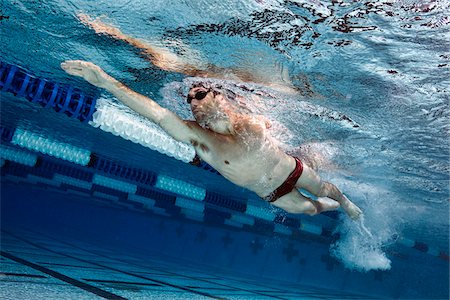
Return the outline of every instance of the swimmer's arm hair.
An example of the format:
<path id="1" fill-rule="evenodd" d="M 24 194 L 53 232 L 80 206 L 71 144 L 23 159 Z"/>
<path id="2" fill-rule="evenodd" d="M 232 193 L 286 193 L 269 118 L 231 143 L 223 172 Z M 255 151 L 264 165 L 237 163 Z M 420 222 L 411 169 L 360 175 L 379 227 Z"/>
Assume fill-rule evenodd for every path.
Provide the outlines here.
<path id="1" fill-rule="evenodd" d="M 141 50 L 141 55 L 148 59 L 156 66 L 166 71 L 181 73 L 190 76 L 196 76 L 201 72 L 199 68 L 192 64 L 186 62 L 180 57 L 170 51 L 166 48 L 157 46 L 150 43 L 124 34 L 117 28 L 111 25 L 102 22 L 99 18 L 93 19 L 89 16 L 85 14 L 78 14 L 77 16 L 81 23 L 93 29 L 98 34 L 105 34 L 122 41 L 140 50 Z"/>
<path id="2" fill-rule="evenodd" d="M 174 113 L 158 105 L 155 101 L 132 90 L 109 75 L 96 65 L 89 62 L 76 60 L 74 61 L 65 61 L 60 65 L 68 74 L 81 77 L 93 85 L 104 89 L 116 96 L 120 101 L 136 112 L 161 126 L 164 130 L 176 140 L 187 143 L 194 139 L 198 139 L 197 135 L 193 129 L 189 125 L 190 123 L 181 119 Z"/>

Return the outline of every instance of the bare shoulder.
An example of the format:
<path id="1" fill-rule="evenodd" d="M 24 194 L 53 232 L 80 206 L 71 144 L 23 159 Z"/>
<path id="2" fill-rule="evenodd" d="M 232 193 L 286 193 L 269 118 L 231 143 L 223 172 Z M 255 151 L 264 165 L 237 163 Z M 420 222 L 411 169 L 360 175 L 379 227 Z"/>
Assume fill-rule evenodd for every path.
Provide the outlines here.
<path id="1" fill-rule="evenodd" d="M 234 120 L 233 124 L 233 128 L 236 134 L 241 134 L 250 135 L 254 137 L 263 137 L 268 127 L 263 119 L 259 116 L 242 115 L 238 115 Z"/>
<path id="2" fill-rule="evenodd" d="M 214 132 L 214 131 L 201 127 L 197 122 L 193 121 L 184 121 L 185 123 L 193 133 L 193 134 L 188 142 L 199 152 L 197 152 L 204 160 L 206 155 L 211 155 L 211 149 L 215 149 L 215 152 L 220 151 L 223 147 L 225 145 L 229 147 L 233 145 L 236 145 L 236 141 L 233 135 L 226 135 Z"/>
<path id="3" fill-rule="evenodd" d="M 202 138 L 205 134 L 205 129 L 202 128 L 196 121 L 190 120 L 183 120 L 184 124 L 188 127 L 190 131 L 194 134 L 195 138 Z"/>
<path id="4" fill-rule="evenodd" d="M 196 121 L 190 120 L 184 120 L 185 125 L 192 131 L 194 135 L 194 139 L 199 142 L 203 142 L 209 140 L 211 140 L 211 137 L 218 135 L 212 131 L 204 128 L 199 125 Z"/>

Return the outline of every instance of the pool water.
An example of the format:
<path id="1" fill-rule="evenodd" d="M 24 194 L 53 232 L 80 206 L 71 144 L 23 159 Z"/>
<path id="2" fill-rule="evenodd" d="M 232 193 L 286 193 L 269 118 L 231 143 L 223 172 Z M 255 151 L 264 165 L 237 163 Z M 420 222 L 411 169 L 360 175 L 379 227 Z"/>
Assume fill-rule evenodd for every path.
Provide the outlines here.
<path id="1" fill-rule="evenodd" d="M 364 223 L 351 222 L 342 212 L 327 213 L 314 217 L 288 214 L 267 204 L 252 193 L 229 182 L 206 166 L 199 168 L 139 144 L 108 132 L 47 108 L 5 88 L 6 72 L 2 71 L 1 112 L 1 292 L 4 299 L 94 299 L 98 297 L 117 299 L 187 299 L 208 298 L 231 299 L 343 299 L 348 298 L 449 299 L 449 93 L 450 5 L 445 1 L 238 1 L 80 1 L 3 1 L 0 11 L 1 65 L 16 66 L 34 77 L 74 87 L 116 107 L 136 124 L 143 121 L 116 103 L 111 96 L 81 80 L 67 75 L 58 65 L 68 59 L 90 60 L 130 87 L 186 118 L 193 118 L 184 100 L 189 86 L 195 79 L 156 68 L 133 47 L 96 33 L 78 21 L 80 12 L 114 25 L 130 36 L 162 45 L 184 57 L 247 73 L 276 84 L 289 79 L 297 93 L 293 95 L 250 83 L 246 85 L 264 95 L 257 101 L 232 80 L 218 82 L 243 95 L 250 113 L 265 115 L 273 124 L 271 131 L 284 150 L 293 152 L 301 143 L 322 160 L 321 176 L 339 186 L 365 212 Z M 156 135 L 149 143 L 180 149 Z M 116 123 L 114 129 L 128 131 Z"/>

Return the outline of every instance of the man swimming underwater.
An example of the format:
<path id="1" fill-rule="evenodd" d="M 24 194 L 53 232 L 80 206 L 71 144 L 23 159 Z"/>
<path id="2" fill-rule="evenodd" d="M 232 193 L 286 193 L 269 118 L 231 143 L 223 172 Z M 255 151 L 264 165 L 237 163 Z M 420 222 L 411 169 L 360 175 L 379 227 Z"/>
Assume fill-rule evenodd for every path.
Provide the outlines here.
<path id="1" fill-rule="evenodd" d="M 65 61 L 60 66 L 69 74 L 81 77 L 90 83 L 111 93 L 126 105 L 141 115 L 155 122 L 177 141 L 191 144 L 195 149 L 198 156 L 212 166 L 223 176 L 237 185 L 249 189 L 268 202 L 290 213 L 301 213 L 312 215 L 325 211 L 336 210 L 341 206 L 352 219 L 358 219 L 363 212 L 354 204 L 333 184 L 322 181 L 315 171 L 302 160 L 288 155 L 279 148 L 268 133 L 269 123 L 262 117 L 243 114 L 238 112 L 229 105 L 224 91 L 208 83 L 193 84 L 188 92 L 187 100 L 196 121 L 182 120 L 172 112 L 158 105 L 155 101 L 132 90 L 106 73 L 99 67 L 90 62 L 80 61 Z M 224 78 L 230 75 L 230 70 L 226 70 L 226 75 L 218 68 L 202 70 L 184 62 L 178 57 L 168 51 L 124 35 L 120 30 L 96 20 L 92 21 L 85 15 L 79 15 L 80 20 L 92 28 L 98 33 L 106 34 L 126 42 L 140 49 L 155 65 L 165 70 L 178 72 L 193 76 Z M 297 189 L 304 189 L 318 197 L 316 201 L 301 194 Z M 252 74 L 232 74 L 237 78 L 244 77 L 241 81 L 250 81 Z"/>

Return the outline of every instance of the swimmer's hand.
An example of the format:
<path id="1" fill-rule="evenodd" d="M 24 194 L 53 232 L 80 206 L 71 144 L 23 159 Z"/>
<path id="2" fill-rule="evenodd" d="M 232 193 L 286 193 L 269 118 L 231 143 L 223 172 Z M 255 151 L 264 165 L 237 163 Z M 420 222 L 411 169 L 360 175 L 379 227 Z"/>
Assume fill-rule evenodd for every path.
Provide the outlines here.
<path id="1" fill-rule="evenodd" d="M 61 68 L 69 74 L 76 76 L 81 77 L 93 85 L 102 88 L 107 88 L 111 83 L 115 81 L 112 77 L 107 74 L 99 67 L 93 63 L 79 60 L 69 60 L 61 63 Z"/>

